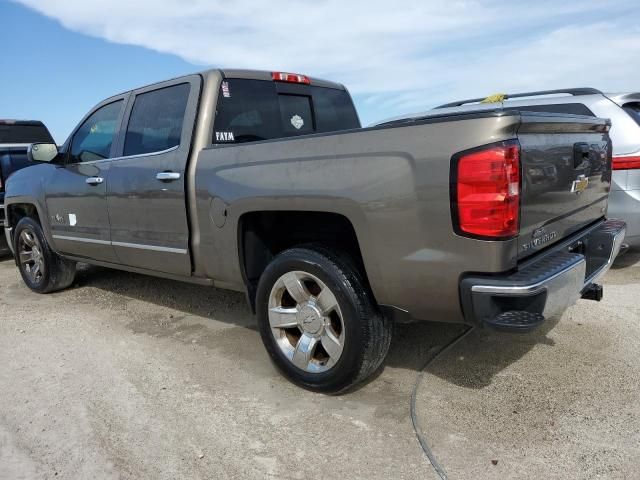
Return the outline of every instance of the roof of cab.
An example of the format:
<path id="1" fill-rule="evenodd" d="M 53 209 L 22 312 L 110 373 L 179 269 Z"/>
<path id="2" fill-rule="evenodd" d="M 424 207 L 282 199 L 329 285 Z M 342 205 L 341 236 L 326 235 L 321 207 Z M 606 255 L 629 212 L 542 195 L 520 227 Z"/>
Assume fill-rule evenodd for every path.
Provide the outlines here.
<path id="1" fill-rule="evenodd" d="M 8 125 L 31 126 L 44 126 L 43 122 L 38 120 L 27 120 L 7 119 L 0 119 L 0 125 Z"/>
<path id="2" fill-rule="evenodd" d="M 219 69 L 219 70 L 225 78 L 233 78 L 250 79 L 272 81 L 272 74 L 274 71 L 243 69 Z M 346 90 L 343 84 L 304 75 L 311 80 L 311 85 L 337 89 Z M 210 70 L 206 72 L 212 72 Z M 296 72 L 295 74 L 300 74 Z"/>
<path id="3" fill-rule="evenodd" d="M 262 70 L 240 69 L 227 68 L 223 69 L 209 69 L 197 72 L 193 72 L 175 77 L 163 79 L 156 82 L 138 86 L 131 89 L 119 92 L 108 97 L 102 100 L 99 104 L 110 101 L 115 98 L 142 88 L 152 87 L 157 84 L 188 77 L 194 75 L 200 75 L 204 77 L 212 75 L 220 75 L 224 78 L 235 78 L 273 81 L 272 74 L 275 70 L 271 71 Z M 317 86 L 342 90 L 347 90 L 343 84 L 305 75 L 310 79 L 312 86 Z"/>

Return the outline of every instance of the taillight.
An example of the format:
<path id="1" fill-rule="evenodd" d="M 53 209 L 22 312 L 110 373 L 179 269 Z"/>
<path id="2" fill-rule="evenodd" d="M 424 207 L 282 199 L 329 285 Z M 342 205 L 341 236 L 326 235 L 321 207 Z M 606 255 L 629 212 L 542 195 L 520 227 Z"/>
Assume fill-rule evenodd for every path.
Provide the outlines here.
<path id="1" fill-rule="evenodd" d="M 272 72 L 272 79 L 275 81 L 287 82 L 292 83 L 298 83 L 303 84 L 310 85 L 310 80 L 308 76 L 293 73 L 279 72 Z"/>
<path id="2" fill-rule="evenodd" d="M 612 170 L 619 170 L 640 169 L 640 156 L 629 156 L 615 157 L 615 155 L 612 159 Z"/>
<path id="3" fill-rule="evenodd" d="M 491 239 L 502 239 L 511 238 L 519 233 L 520 187 L 520 148 L 517 140 L 491 145 L 455 156 L 453 168 L 456 175 L 454 184 L 455 194 L 451 196 L 454 203 L 454 225 L 457 221 L 458 234 Z"/>

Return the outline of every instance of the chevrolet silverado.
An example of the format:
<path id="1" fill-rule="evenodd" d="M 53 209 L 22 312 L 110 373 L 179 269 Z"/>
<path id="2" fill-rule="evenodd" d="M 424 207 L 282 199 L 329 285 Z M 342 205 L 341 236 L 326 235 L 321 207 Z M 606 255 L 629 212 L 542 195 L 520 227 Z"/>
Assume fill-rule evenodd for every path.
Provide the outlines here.
<path id="1" fill-rule="evenodd" d="M 606 219 L 611 177 L 610 122 L 593 117 L 499 109 L 411 118 L 362 129 L 350 95 L 342 85 L 297 74 L 240 70 L 210 70 L 121 93 L 101 102 L 84 117 L 61 148 L 45 143 L 31 145 L 28 156 L 40 164 L 14 173 L 7 184 L 5 204 L 8 234 L 14 247 L 16 263 L 27 287 L 42 294 L 62 289 L 72 284 L 77 261 L 245 292 L 258 321 L 263 343 L 276 366 L 294 383 L 316 391 L 340 392 L 365 379 L 381 365 L 389 348 L 394 322 L 421 320 L 464 323 L 516 332 L 529 331 L 581 298 L 599 300 L 603 291 L 598 282 L 617 254 L 625 234 L 624 223 Z"/>

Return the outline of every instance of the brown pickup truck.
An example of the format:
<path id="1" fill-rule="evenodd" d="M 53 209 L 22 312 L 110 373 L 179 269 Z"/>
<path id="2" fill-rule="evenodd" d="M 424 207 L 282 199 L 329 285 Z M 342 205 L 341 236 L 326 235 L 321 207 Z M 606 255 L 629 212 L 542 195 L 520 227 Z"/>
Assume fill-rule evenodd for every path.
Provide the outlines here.
<path id="1" fill-rule="evenodd" d="M 390 343 L 394 322 L 418 320 L 466 323 L 517 332 L 531 330 L 581 297 L 599 300 L 603 290 L 597 283 L 615 257 L 625 234 L 625 224 L 605 219 L 612 172 L 608 121 L 599 118 L 501 109 L 429 116 L 362 128 L 348 92 L 342 85 L 296 74 L 235 70 L 210 70 L 125 92 L 101 102 L 85 116 L 60 150 L 54 144 L 34 144 L 28 154 L 41 164 L 17 172 L 7 181 L 6 208 L 8 232 L 22 277 L 31 290 L 44 293 L 64 288 L 72 283 L 77 261 L 245 292 L 257 316 L 263 341 L 276 366 L 293 382 L 316 391 L 339 392 L 367 377 L 382 364 Z"/>

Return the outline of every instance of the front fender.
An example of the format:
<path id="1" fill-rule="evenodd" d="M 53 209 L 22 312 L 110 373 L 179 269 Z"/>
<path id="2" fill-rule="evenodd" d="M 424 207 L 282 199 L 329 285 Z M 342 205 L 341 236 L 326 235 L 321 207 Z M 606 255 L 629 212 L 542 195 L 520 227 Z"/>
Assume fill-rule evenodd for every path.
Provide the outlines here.
<path id="1" fill-rule="evenodd" d="M 6 184 L 5 200 L 6 218 L 6 227 L 12 232 L 16 225 L 12 212 L 17 205 L 30 205 L 34 207 L 36 211 L 46 239 L 50 246 L 55 250 L 55 244 L 53 240 L 49 224 L 49 218 L 44 196 L 44 190 L 43 186 L 53 170 L 55 166 L 47 164 L 42 164 L 26 168 L 13 173 L 8 180 Z"/>

